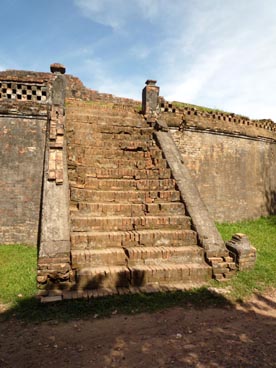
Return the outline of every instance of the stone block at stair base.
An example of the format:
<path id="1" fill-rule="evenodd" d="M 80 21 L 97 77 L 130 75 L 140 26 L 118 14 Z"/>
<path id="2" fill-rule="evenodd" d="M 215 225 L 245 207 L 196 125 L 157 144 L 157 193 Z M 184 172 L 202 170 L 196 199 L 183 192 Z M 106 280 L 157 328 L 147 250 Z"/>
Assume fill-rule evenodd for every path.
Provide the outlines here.
<path id="1" fill-rule="evenodd" d="M 52 257 L 40 257 L 38 261 L 37 276 L 37 281 L 39 285 L 43 287 L 43 285 L 50 287 L 51 282 L 57 282 L 61 283 L 66 282 L 71 278 L 71 273 L 70 254 L 58 254 Z"/>
<path id="2" fill-rule="evenodd" d="M 256 248 L 255 248 L 251 245 L 249 240 L 247 236 L 245 234 L 237 233 L 233 235 L 231 240 L 226 243 L 226 246 L 230 252 L 234 259 L 237 267 L 240 271 L 246 270 L 254 268 L 254 267 L 256 260 Z"/>

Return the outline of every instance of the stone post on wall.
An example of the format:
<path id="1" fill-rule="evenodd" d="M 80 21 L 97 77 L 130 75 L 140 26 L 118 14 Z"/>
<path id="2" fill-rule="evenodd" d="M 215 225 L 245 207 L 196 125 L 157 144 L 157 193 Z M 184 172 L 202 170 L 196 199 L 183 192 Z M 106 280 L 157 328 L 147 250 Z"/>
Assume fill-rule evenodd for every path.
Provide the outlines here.
<path id="1" fill-rule="evenodd" d="M 68 281 L 71 275 L 70 262 L 70 240 L 69 217 L 69 188 L 67 168 L 66 144 L 64 131 L 65 117 L 65 96 L 66 88 L 65 67 L 59 64 L 51 64 L 51 71 L 53 75 L 51 85 L 51 99 L 49 105 L 48 126 L 47 131 L 44 170 L 43 193 L 42 200 L 41 223 L 37 280 L 40 285 L 44 285 L 49 288 L 58 283 Z"/>
<path id="2" fill-rule="evenodd" d="M 149 116 L 156 115 L 158 110 L 158 106 L 159 88 L 156 84 L 157 80 L 147 80 L 146 83 L 145 81 L 146 85 L 144 88 L 142 92 L 142 110 L 143 114 Z"/>

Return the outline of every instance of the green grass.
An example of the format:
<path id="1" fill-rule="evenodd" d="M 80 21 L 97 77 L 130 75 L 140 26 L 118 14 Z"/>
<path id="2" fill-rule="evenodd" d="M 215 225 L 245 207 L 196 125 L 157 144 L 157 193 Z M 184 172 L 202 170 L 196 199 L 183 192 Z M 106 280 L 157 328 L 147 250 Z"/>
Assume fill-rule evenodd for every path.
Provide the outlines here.
<path id="1" fill-rule="evenodd" d="M 22 245 L 0 245 L 0 302 L 15 304 L 20 298 L 28 298 L 34 295 L 36 291 L 36 268 L 37 252 L 36 248 Z"/>
<path id="2" fill-rule="evenodd" d="M 249 296 L 254 292 L 261 292 L 270 287 L 276 287 L 276 216 L 272 216 L 267 218 L 263 218 L 253 221 L 246 221 L 234 224 L 216 224 L 224 240 L 230 240 L 232 235 L 237 232 L 244 233 L 249 237 L 251 243 L 257 250 L 257 260 L 254 269 L 248 271 L 240 272 L 228 283 L 231 287 L 232 291 L 230 296 L 235 300 L 242 300 Z"/>
<path id="3" fill-rule="evenodd" d="M 211 113 L 221 113 L 230 115 L 234 115 L 237 117 L 244 119 L 250 119 L 246 116 L 229 112 L 214 108 L 211 108 L 197 105 L 186 103 L 176 101 L 172 101 L 173 105 L 181 109 L 186 107 L 190 108 L 194 108 L 199 111 Z"/>
<path id="4" fill-rule="evenodd" d="M 211 281 L 210 285 L 219 288 L 226 288 L 232 292 L 224 296 L 213 292 L 204 287 L 184 292 L 178 292 L 114 296 L 101 299 L 65 301 L 43 305 L 35 298 L 36 290 L 36 248 L 17 245 L 11 246 L 0 246 L 0 303 L 10 303 L 10 309 L 2 315 L 5 319 L 14 316 L 26 320 L 38 321 L 47 320 L 68 320 L 74 318 L 86 318 L 92 316 L 102 317 L 109 316 L 114 312 L 128 314 L 144 312 L 153 312 L 158 310 L 175 306 L 183 307 L 222 306 L 229 305 L 238 300 L 244 300 L 255 292 L 261 292 L 270 287 L 276 287 L 276 215 L 266 218 L 232 224 L 216 224 L 225 241 L 229 240 L 233 234 L 239 232 L 247 234 L 253 246 L 257 247 L 257 260 L 255 268 L 249 271 L 240 272 L 230 281 L 226 283 Z M 23 296 L 18 297 L 19 293 Z"/>

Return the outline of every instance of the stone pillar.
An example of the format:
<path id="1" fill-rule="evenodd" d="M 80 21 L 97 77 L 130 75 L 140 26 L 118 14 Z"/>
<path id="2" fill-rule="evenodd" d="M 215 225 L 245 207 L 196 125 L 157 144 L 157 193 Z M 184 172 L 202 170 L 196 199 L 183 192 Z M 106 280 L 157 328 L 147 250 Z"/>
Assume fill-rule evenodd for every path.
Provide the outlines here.
<path id="1" fill-rule="evenodd" d="M 144 88 L 142 92 L 142 111 L 144 115 L 154 115 L 157 113 L 158 107 L 159 87 L 155 85 L 157 81 L 153 80 L 147 80 L 146 83 L 145 81 L 146 85 Z"/>
<path id="2" fill-rule="evenodd" d="M 69 216 L 69 188 L 67 167 L 66 143 L 64 134 L 65 114 L 65 94 L 66 90 L 65 67 L 59 64 L 51 64 L 51 70 L 54 74 L 52 80 L 50 105 L 44 168 L 43 198 L 42 202 L 41 225 L 41 234 L 40 239 L 37 280 L 40 285 L 43 284 L 50 288 L 52 284 L 68 281 L 71 275 L 70 262 L 70 239 Z"/>

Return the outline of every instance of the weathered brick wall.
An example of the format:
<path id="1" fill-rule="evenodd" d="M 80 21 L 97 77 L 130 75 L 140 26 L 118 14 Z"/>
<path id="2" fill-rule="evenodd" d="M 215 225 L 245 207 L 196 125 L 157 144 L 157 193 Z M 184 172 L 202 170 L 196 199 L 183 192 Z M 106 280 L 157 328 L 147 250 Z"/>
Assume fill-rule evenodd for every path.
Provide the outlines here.
<path id="1" fill-rule="evenodd" d="M 43 164 L 45 141 L 45 135 L 46 123 L 45 119 L 37 118 L 33 119 L 29 118 L 15 117 L 0 117 L 0 130 L 1 134 L 0 139 L 1 143 L 0 160 L 1 173 L 0 184 L 0 243 L 23 243 L 35 245 L 37 243 L 38 223 L 40 206 Z"/>
<path id="2" fill-rule="evenodd" d="M 272 214 L 276 212 L 276 164 L 275 160 L 276 154 L 276 144 L 271 142 L 223 134 L 217 134 L 206 131 L 196 131 L 174 131 L 173 135 L 174 139 L 182 154 L 182 156 L 196 183 L 203 200 L 214 219 L 218 221 L 238 221 L 244 219 L 255 218 L 266 215 Z"/>
<path id="3" fill-rule="evenodd" d="M 203 110 L 187 106 L 180 106 L 169 103 L 159 96 L 159 120 L 168 124 L 185 163 L 195 181 L 201 196 L 211 215 L 218 222 L 228 221 L 232 222 L 247 219 L 256 218 L 276 213 L 276 180 L 275 173 L 276 165 L 275 161 L 276 153 L 276 124 L 271 120 L 252 120 L 246 117 L 217 111 Z"/>
<path id="4" fill-rule="evenodd" d="M 41 202 L 43 168 L 45 145 L 45 139 L 48 115 L 48 105 L 50 93 L 50 82 L 54 74 L 9 70 L 0 73 L 0 175 L 0 244 L 21 243 L 37 245 Z"/>

